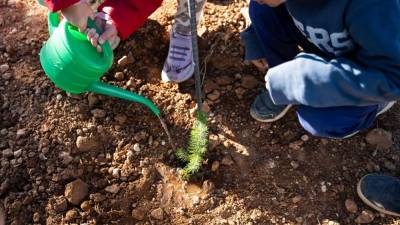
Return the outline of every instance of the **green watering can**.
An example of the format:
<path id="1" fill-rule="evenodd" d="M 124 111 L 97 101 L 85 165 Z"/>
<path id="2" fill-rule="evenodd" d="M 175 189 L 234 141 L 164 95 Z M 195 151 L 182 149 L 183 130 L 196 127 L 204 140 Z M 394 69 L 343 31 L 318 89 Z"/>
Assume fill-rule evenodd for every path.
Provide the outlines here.
<path id="1" fill-rule="evenodd" d="M 108 42 L 105 43 L 101 46 L 103 51 L 100 53 L 95 49 L 87 39 L 86 35 L 79 32 L 77 28 L 73 26 L 64 20 L 60 21 L 58 13 L 48 13 L 48 22 L 50 35 L 49 39 L 40 51 L 40 62 L 45 72 L 52 82 L 59 88 L 67 92 L 74 94 L 79 94 L 87 92 L 92 92 L 132 101 L 141 103 L 148 107 L 155 115 L 160 116 L 160 112 L 156 106 L 149 100 L 141 96 L 120 88 L 101 82 L 99 78 L 110 69 L 113 63 L 113 52 Z M 93 28 L 97 28 L 90 18 L 88 21 L 88 27 Z"/>

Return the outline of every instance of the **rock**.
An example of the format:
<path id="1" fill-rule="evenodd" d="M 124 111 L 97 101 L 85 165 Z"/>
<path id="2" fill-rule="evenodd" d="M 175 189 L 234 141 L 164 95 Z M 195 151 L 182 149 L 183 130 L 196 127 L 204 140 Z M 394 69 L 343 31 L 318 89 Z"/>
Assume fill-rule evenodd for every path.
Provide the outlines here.
<path id="1" fill-rule="evenodd" d="M 140 221 L 144 219 L 145 217 L 146 212 L 144 210 L 140 209 L 133 209 L 132 212 L 132 217 L 135 219 Z"/>
<path id="2" fill-rule="evenodd" d="M 33 220 L 36 224 L 37 223 L 40 221 L 40 214 L 37 212 L 36 211 L 33 215 Z"/>
<path id="3" fill-rule="evenodd" d="M 209 113 L 210 111 L 210 107 L 208 103 L 207 102 L 206 100 L 203 104 L 203 110 L 205 113 Z"/>
<path id="4" fill-rule="evenodd" d="M 71 221 L 77 218 L 79 214 L 77 211 L 78 210 L 72 209 L 70 210 L 66 213 L 65 220 L 67 221 Z"/>
<path id="5" fill-rule="evenodd" d="M 88 185 L 84 182 L 81 180 L 79 179 L 67 184 L 65 188 L 65 192 L 64 194 L 67 199 L 70 203 L 74 205 L 78 205 L 87 197 L 88 193 Z"/>
<path id="6" fill-rule="evenodd" d="M 17 129 L 16 138 L 19 139 L 20 139 L 20 138 L 25 136 L 27 133 L 25 129 L 19 129 L 18 131 Z"/>
<path id="7" fill-rule="evenodd" d="M 240 87 L 239 87 L 234 90 L 236 95 L 238 98 L 242 98 L 243 96 L 246 92 L 246 90 L 244 88 Z"/>
<path id="8" fill-rule="evenodd" d="M 299 167 L 299 163 L 295 161 L 293 161 L 290 163 L 293 168 L 296 169 Z"/>
<path id="9" fill-rule="evenodd" d="M 119 114 L 115 116 L 115 121 L 117 121 L 119 125 L 124 125 L 127 120 L 127 116 L 123 114 Z"/>
<path id="10" fill-rule="evenodd" d="M 20 149 L 18 150 L 13 153 L 15 158 L 17 158 L 21 156 L 22 154 L 22 149 Z"/>
<path id="11" fill-rule="evenodd" d="M 136 152 L 140 152 L 141 151 L 140 146 L 139 142 L 138 144 L 137 142 L 135 145 L 134 143 L 133 150 Z"/>
<path id="12" fill-rule="evenodd" d="M 223 86 L 229 85 L 229 84 L 233 83 L 233 78 L 230 76 L 220 76 L 216 77 L 215 81 L 218 85 Z"/>
<path id="13" fill-rule="evenodd" d="M 4 73 L 10 69 L 8 68 L 10 68 L 8 64 L 4 64 L 0 65 L 0 73 Z"/>
<path id="14" fill-rule="evenodd" d="M 234 164 L 234 163 L 230 156 L 226 155 L 228 156 L 226 156 L 223 158 L 221 163 L 223 164 L 221 165 L 230 166 Z"/>
<path id="15" fill-rule="evenodd" d="M 158 208 L 156 209 L 152 211 L 151 211 L 150 215 L 155 219 L 159 220 L 163 220 L 164 218 L 164 211 L 160 208 Z"/>
<path id="16" fill-rule="evenodd" d="M 117 194 L 120 190 L 120 186 L 118 184 L 115 184 L 108 186 L 105 188 L 105 192 L 106 191 L 113 194 Z"/>
<path id="17" fill-rule="evenodd" d="M 367 134 L 366 139 L 367 143 L 372 144 L 370 145 L 375 145 L 379 148 L 386 149 L 390 148 L 393 144 L 392 133 L 391 133 L 388 131 L 379 128 L 375 128 L 377 129 L 374 129 Z"/>
<path id="18" fill-rule="evenodd" d="M 132 56 L 124 56 L 120 58 L 117 63 L 120 66 L 125 66 L 129 64 L 133 63 L 133 61 L 134 61 Z"/>
<path id="19" fill-rule="evenodd" d="M 3 79 L 6 80 L 10 80 L 12 78 L 12 74 L 10 73 L 4 73 L 2 76 Z"/>
<path id="20" fill-rule="evenodd" d="M 219 99 L 221 94 L 220 93 L 218 90 L 214 90 L 213 92 L 207 95 L 207 98 L 211 100 L 211 101 L 215 101 L 215 100 Z"/>
<path id="21" fill-rule="evenodd" d="M 325 219 L 322 221 L 322 225 L 340 225 L 340 223 L 336 221 L 327 219 Z"/>
<path id="22" fill-rule="evenodd" d="M 327 191 L 327 187 L 324 181 L 323 183 L 322 181 L 321 186 L 321 191 L 324 193 L 328 192 Z"/>
<path id="23" fill-rule="evenodd" d="M 125 80 L 124 79 L 124 73 L 122 72 L 116 72 L 114 76 L 114 78 L 118 80 L 119 81 Z"/>
<path id="24" fill-rule="evenodd" d="M 10 149 L 6 149 L 2 151 L 3 158 L 8 158 L 12 156 L 13 156 L 13 151 Z"/>
<path id="25" fill-rule="evenodd" d="M 357 204 L 351 199 L 347 199 L 345 202 L 345 206 L 348 212 L 349 211 L 351 213 L 357 213 L 358 209 Z"/>
<path id="26" fill-rule="evenodd" d="M 356 223 L 361 224 L 367 224 L 373 222 L 373 221 L 375 217 L 373 213 L 371 211 L 367 210 L 363 210 L 361 214 L 361 215 L 358 216 L 355 220 Z"/>
<path id="27" fill-rule="evenodd" d="M 100 143 L 93 137 L 88 137 L 78 136 L 77 140 L 76 141 L 76 145 L 79 151 L 82 152 L 93 151 L 98 150 L 99 146 L 100 148 Z"/>
<path id="28" fill-rule="evenodd" d="M 145 139 L 147 139 L 145 138 L 149 135 L 144 131 L 140 131 L 139 133 L 135 134 L 134 139 L 135 141 L 139 142 Z"/>
<path id="29" fill-rule="evenodd" d="M 118 168 L 114 168 L 112 171 L 112 176 L 115 178 L 119 178 L 120 176 L 120 169 Z"/>
<path id="30" fill-rule="evenodd" d="M 55 211 L 59 212 L 63 212 L 67 210 L 68 204 L 67 199 L 63 196 L 60 197 L 56 199 L 54 204 L 53 207 Z"/>
<path id="31" fill-rule="evenodd" d="M 91 206 L 89 201 L 84 201 L 80 206 L 81 209 L 86 212 L 91 210 L 92 208 L 92 206 Z"/>
<path id="32" fill-rule="evenodd" d="M 211 80 L 206 80 L 204 84 L 204 90 L 205 94 L 208 94 L 214 91 L 215 90 L 216 90 L 220 87 L 216 84 L 218 83 L 216 83 Z"/>
<path id="33" fill-rule="evenodd" d="M 309 136 L 305 134 L 306 135 L 302 135 L 301 138 L 301 139 L 303 142 L 307 142 L 309 140 Z"/>
<path id="34" fill-rule="evenodd" d="M 96 203 L 98 203 L 104 201 L 106 198 L 106 196 L 105 196 L 100 193 L 94 193 L 96 194 L 91 194 L 90 197 L 90 199 L 94 201 Z"/>
<path id="35" fill-rule="evenodd" d="M 294 197 L 293 196 L 292 201 L 295 205 L 296 204 L 302 201 L 302 196 L 298 195 Z"/>
<path id="36" fill-rule="evenodd" d="M 247 89 L 253 89 L 257 87 L 259 82 L 258 81 L 254 76 L 250 75 L 245 75 L 242 79 L 241 86 Z"/>
<path id="37" fill-rule="evenodd" d="M 216 172 L 219 168 L 220 166 L 220 162 L 218 161 L 214 161 L 212 164 L 211 168 L 212 172 Z"/>
<path id="38" fill-rule="evenodd" d="M 96 118 L 104 118 L 106 115 L 106 111 L 105 111 L 101 109 L 94 109 L 92 110 L 91 111 L 92 115 Z"/>
<path id="39" fill-rule="evenodd" d="M 88 99 L 89 107 L 92 107 L 98 103 L 99 101 L 98 97 L 93 93 L 89 93 L 88 95 Z"/>

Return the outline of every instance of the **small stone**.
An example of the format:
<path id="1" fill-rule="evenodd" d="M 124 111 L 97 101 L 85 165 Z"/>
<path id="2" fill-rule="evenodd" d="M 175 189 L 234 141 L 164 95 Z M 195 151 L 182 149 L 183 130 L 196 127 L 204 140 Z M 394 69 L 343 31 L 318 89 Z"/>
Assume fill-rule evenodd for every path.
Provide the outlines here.
<path id="1" fill-rule="evenodd" d="M 220 162 L 218 161 L 214 161 L 212 164 L 211 168 L 212 172 L 216 172 L 219 168 L 220 166 Z"/>
<path id="2" fill-rule="evenodd" d="M 94 201 L 96 203 L 98 203 L 104 201 L 106 198 L 106 196 L 105 196 L 100 193 L 94 193 L 96 194 L 91 194 L 90 197 L 90 199 Z"/>
<path id="3" fill-rule="evenodd" d="M 7 158 L 13 156 L 13 151 L 10 149 L 6 149 L 2 151 L 3 158 Z"/>
<path id="4" fill-rule="evenodd" d="M 54 204 L 53 207 L 55 211 L 60 212 L 65 212 L 63 211 L 67 210 L 68 204 L 67 199 L 64 197 L 62 196 L 56 199 Z"/>
<path id="5" fill-rule="evenodd" d="M 60 94 L 59 93 L 56 97 L 56 98 L 59 102 L 61 100 L 63 96 Z"/>
<path id="6" fill-rule="evenodd" d="M 86 212 L 91 210 L 92 208 L 92 206 L 91 206 L 89 201 L 84 201 L 80 206 L 81 209 Z"/>
<path id="7" fill-rule="evenodd" d="M 326 219 L 322 221 L 322 225 L 340 225 L 340 223 L 336 221 L 327 219 Z"/>
<path id="8" fill-rule="evenodd" d="M 241 86 L 247 89 L 253 89 L 257 87 L 259 82 L 258 81 L 254 76 L 250 75 L 245 75 L 242 79 L 242 81 Z"/>
<path id="9" fill-rule="evenodd" d="M 296 169 L 299 167 L 299 163 L 295 161 L 293 161 L 290 163 L 293 168 Z"/>
<path id="10" fill-rule="evenodd" d="M 215 81 L 217 84 L 223 86 L 231 84 L 233 82 L 233 78 L 230 76 L 218 76 Z"/>
<path id="11" fill-rule="evenodd" d="M 141 151 L 140 146 L 139 142 L 138 144 L 137 142 L 135 145 L 134 143 L 133 150 L 136 152 L 140 152 Z"/>
<path id="12" fill-rule="evenodd" d="M 124 125 L 127 120 L 127 116 L 123 114 L 119 114 L 115 116 L 115 121 L 117 121 L 119 125 Z"/>
<path id="13" fill-rule="evenodd" d="M 92 115 L 96 118 L 104 118 L 106 116 L 106 112 L 104 110 L 100 109 L 94 109 L 92 110 L 91 111 Z"/>
<path id="14" fill-rule="evenodd" d="M 118 184 L 115 184 L 108 186 L 105 188 L 105 192 L 106 191 L 113 194 L 117 194 L 120 190 L 120 186 Z"/>
<path id="15" fill-rule="evenodd" d="M 349 211 L 351 213 L 357 213 L 358 209 L 358 207 L 354 201 L 350 199 L 347 199 L 345 202 L 345 206 L 348 212 Z"/>
<path id="16" fill-rule="evenodd" d="M 367 134 L 366 139 L 367 143 L 372 144 L 370 145 L 375 145 L 379 148 L 384 149 L 389 149 L 393 144 L 392 133 L 388 131 L 384 130 L 380 128 L 375 128 L 377 129 L 374 129 Z"/>
<path id="17" fill-rule="evenodd" d="M 67 199 L 70 203 L 74 205 L 78 205 L 87 197 L 88 193 L 88 185 L 84 182 L 81 180 L 79 179 L 67 184 L 65 188 L 65 192 L 64 194 Z"/>
<path id="18" fill-rule="evenodd" d="M 321 184 L 321 191 L 324 193 L 328 192 L 327 191 L 327 187 L 324 182 Z"/>
<path id="19" fill-rule="evenodd" d="M 84 152 L 90 151 L 94 151 L 98 149 L 100 147 L 100 143 L 93 137 L 88 137 L 78 136 L 76 143 L 76 145 L 79 151 Z"/>
<path id="20" fill-rule="evenodd" d="M 124 73 L 122 72 L 116 72 L 114 76 L 118 81 L 120 81 L 124 80 Z"/>
<path id="21" fill-rule="evenodd" d="M 114 168 L 112 171 L 112 176 L 115 178 L 119 178 L 120 176 L 120 169 L 118 168 Z"/>
<path id="22" fill-rule="evenodd" d="M 373 222 L 373 221 L 375 217 L 373 213 L 371 211 L 367 210 L 363 210 L 361 214 L 361 215 L 358 216 L 355 220 L 356 223 L 361 224 L 367 224 Z"/>
<path id="23" fill-rule="evenodd" d="M 92 107 L 98 103 L 99 101 L 98 97 L 93 93 L 89 93 L 88 95 L 88 99 L 89 107 Z"/>
<path id="24" fill-rule="evenodd" d="M 10 80 L 12 78 L 12 74 L 10 73 L 4 73 L 2 76 L 3 79 L 6 80 Z"/>
<path id="25" fill-rule="evenodd" d="M 65 220 L 67 221 L 71 221 L 77 218 L 79 214 L 77 211 L 78 210 L 72 209 L 70 210 L 66 213 Z"/>
<path id="26" fill-rule="evenodd" d="M 0 72 L 3 73 L 4 73 L 10 69 L 8 68 L 10 68 L 8 64 L 3 64 L 1 65 L 0 66 Z"/>
<path id="27" fill-rule="evenodd" d="M 119 66 L 125 66 L 129 64 L 130 62 L 131 64 L 131 61 L 128 56 L 124 56 L 120 58 L 117 63 Z"/>
<path id="28" fill-rule="evenodd" d="M 204 84 L 204 90 L 205 94 L 208 94 L 219 88 L 218 84 L 214 82 L 211 80 L 206 80 Z"/>
<path id="29" fill-rule="evenodd" d="M 18 131 L 17 129 L 16 138 L 19 139 L 20 139 L 20 138 L 25 136 L 27 133 L 25 129 L 19 129 Z"/>
<path id="30" fill-rule="evenodd" d="M 40 214 L 37 212 L 35 212 L 33 216 L 33 220 L 36 224 L 37 223 L 40 221 Z"/>
<path id="31" fill-rule="evenodd" d="M 211 100 L 211 101 L 215 101 L 220 98 L 220 94 L 221 95 L 219 91 L 218 90 L 214 90 L 213 92 L 207 95 L 207 98 Z"/>
<path id="32" fill-rule="evenodd" d="M 207 102 L 206 100 L 203 104 L 203 110 L 205 113 L 209 113 L 210 111 L 210 107 L 208 103 Z"/>
<path id="33" fill-rule="evenodd" d="M 156 209 L 152 211 L 151 211 L 150 215 L 155 219 L 159 220 L 163 220 L 164 218 L 164 211 L 160 208 L 158 208 Z"/>
<path id="34" fill-rule="evenodd" d="M 233 165 L 234 163 L 230 156 L 225 156 L 222 160 L 222 165 L 229 166 Z"/>
<path id="35" fill-rule="evenodd" d="M 132 217 L 135 219 L 140 221 L 144 219 L 146 212 L 144 210 L 140 209 L 133 209 L 132 212 Z"/>
<path id="36" fill-rule="evenodd" d="M 301 138 L 302 141 L 307 142 L 309 140 L 309 136 L 305 134 L 306 135 L 302 135 Z"/>
<path id="37" fill-rule="evenodd" d="M 22 149 L 20 149 L 18 150 L 13 153 L 15 158 L 17 158 L 21 156 L 22 154 Z"/>
<path id="38" fill-rule="evenodd" d="M 145 138 L 149 135 L 144 131 L 140 131 L 139 133 L 135 134 L 134 139 L 135 141 L 139 142 L 145 139 L 147 139 Z"/>
<path id="39" fill-rule="evenodd" d="M 292 200 L 293 203 L 296 204 L 302 201 L 302 196 L 298 195 L 298 196 L 293 197 Z"/>

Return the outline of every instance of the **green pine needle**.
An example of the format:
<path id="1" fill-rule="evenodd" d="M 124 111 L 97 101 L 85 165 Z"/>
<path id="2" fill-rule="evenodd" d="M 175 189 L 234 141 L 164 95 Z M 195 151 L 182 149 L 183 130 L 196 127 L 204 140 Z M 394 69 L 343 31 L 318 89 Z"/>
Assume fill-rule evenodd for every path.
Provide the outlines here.
<path id="1" fill-rule="evenodd" d="M 207 118 L 206 114 L 202 112 L 198 112 L 197 116 L 190 133 L 190 137 L 188 145 L 188 150 L 186 151 L 182 149 L 177 149 L 176 155 L 180 161 L 187 163 L 181 175 L 183 179 L 188 179 L 192 176 L 199 172 L 202 167 L 203 159 L 204 155 L 207 151 L 208 141 L 208 135 Z"/>

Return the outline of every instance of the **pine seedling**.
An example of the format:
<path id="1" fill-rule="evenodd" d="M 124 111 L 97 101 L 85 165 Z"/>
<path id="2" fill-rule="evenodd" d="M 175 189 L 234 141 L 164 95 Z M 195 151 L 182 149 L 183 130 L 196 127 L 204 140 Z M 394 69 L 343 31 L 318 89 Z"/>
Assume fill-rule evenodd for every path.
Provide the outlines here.
<path id="1" fill-rule="evenodd" d="M 190 136 L 187 151 L 181 148 L 176 150 L 176 154 L 177 158 L 186 164 L 181 174 L 183 179 L 188 180 L 192 176 L 199 172 L 202 166 L 204 156 L 207 151 L 208 141 L 208 134 L 207 117 L 204 112 L 198 111 L 196 119 L 190 132 Z"/>

